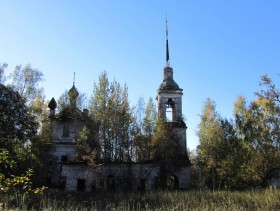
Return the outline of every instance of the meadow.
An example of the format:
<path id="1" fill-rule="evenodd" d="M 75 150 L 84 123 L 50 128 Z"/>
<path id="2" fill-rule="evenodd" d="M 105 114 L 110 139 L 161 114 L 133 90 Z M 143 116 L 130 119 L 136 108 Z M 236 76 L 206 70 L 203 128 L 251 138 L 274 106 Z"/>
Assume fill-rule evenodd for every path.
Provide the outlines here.
<path id="1" fill-rule="evenodd" d="M 269 189 L 258 189 L 243 191 L 221 191 L 199 190 L 177 191 L 163 191 L 140 193 L 85 193 L 79 192 L 75 193 L 50 190 L 41 195 L 11 194 L 6 194 L 0 193 L 0 210 L 51 210 L 55 211 L 60 210 L 137 210 L 219 210 L 280 210 L 280 189 L 267 188 Z"/>

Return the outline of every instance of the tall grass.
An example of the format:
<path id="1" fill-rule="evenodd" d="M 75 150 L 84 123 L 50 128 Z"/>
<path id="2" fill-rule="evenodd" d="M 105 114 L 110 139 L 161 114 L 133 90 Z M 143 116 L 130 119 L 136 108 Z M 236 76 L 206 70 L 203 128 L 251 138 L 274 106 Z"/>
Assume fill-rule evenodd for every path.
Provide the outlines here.
<path id="1" fill-rule="evenodd" d="M 173 192 L 165 191 L 141 193 L 73 193 L 50 190 L 43 195 L 37 196 L 26 196 L 22 198 L 15 199 L 12 195 L 8 195 L 0 194 L 0 203 L 2 203 L 5 210 L 47 210 L 51 211 L 64 210 L 280 210 L 280 190 L 276 189 L 259 189 L 261 190 L 239 191 L 214 191 L 205 190 L 201 191 L 197 190 L 187 191 L 181 191 Z"/>

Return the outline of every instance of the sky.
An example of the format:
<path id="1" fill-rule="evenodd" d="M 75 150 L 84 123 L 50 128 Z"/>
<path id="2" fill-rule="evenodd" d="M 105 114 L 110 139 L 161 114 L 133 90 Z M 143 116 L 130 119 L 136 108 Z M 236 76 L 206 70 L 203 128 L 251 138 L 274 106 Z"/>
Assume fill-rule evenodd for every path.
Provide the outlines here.
<path id="1" fill-rule="evenodd" d="M 196 133 L 203 105 L 208 97 L 215 101 L 217 110 L 222 117 L 232 118 L 233 103 L 239 95 L 244 96 L 248 102 L 255 98 L 254 93 L 260 89 L 259 84 L 261 75 L 268 74 L 279 88 L 280 58 L 280 0 L 274 0 L 233 0 L 179 0 L 175 1 L 167 0 L 144 0 L 140 1 L 124 0 L 109 0 L 105 1 L 89 0 L 59 0 L 38 1 L 32 0 L 21 1 L 13 0 L 0 0 L 0 63 L 8 63 L 7 75 L 13 71 L 16 65 L 25 65 L 30 63 L 32 67 L 40 70 L 44 75 L 43 85 L 47 101 L 53 97 L 57 99 L 66 89 L 70 89 L 73 83 L 74 71 L 76 75 L 75 84 L 79 91 L 91 95 L 94 82 L 98 82 L 98 77 L 103 71 L 107 72 L 110 80 L 115 79 L 123 85 L 127 83 L 130 102 L 131 105 L 136 105 L 139 97 L 143 97 L 147 103 L 149 97 L 156 98 L 158 88 L 163 79 L 163 69 L 165 65 L 165 22 L 167 13 L 168 24 L 170 63 L 174 71 L 174 79 L 183 90 L 183 114 L 186 118 L 187 130 L 187 145 L 190 150 L 194 150 L 199 143 Z"/>

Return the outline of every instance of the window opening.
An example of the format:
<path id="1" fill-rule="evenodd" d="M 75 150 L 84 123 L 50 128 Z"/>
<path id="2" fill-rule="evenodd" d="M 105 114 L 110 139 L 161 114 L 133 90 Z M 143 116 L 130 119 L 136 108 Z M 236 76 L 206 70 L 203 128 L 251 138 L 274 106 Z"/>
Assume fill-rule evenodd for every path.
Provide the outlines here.
<path id="1" fill-rule="evenodd" d="M 69 137 L 69 127 L 66 123 L 65 125 L 63 125 L 62 137 Z"/>
<path id="2" fill-rule="evenodd" d="M 85 179 L 77 179 L 77 190 L 80 191 L 84 191 L 86 187 L 85 184 Z"/>
<path id="3" fill-rule="evenodd" d="M 68 160 L 68 155 L 62 155 L 61 158 L 61 162 L 67 162 Z"/>
<path id="4" fill-rule="evenodd" d="M 67 180 L 67 177 L 63 176 L 60 178 L 60 187 L 63 191 L 65 189 Z"/>
<path id="5" fill-rule="evenodd" d="M 175 175 L 169 175 L 167 178 L 167 188 L 170 190 L 175 190 L 179 189 L 179 181 L 177 176 Z"/>
<path id="6" fill-rule="evenodd" d="M 46 177 L 46 187 L 49 187 L 50 189 L 52 182 L 52 178 L 50 177 Z"/>
<path id="7" fill-rule="evenodd" d="M 139 191 L 145 191 L 146 189 L 146 180 L 145 179 L 141 179 L 139 183 L 138 190 Z"/>
<path id="8" fill-rule="evenodd" d="M 166 118 L 166 121 L 171 122 L 175 120 L 173 118 L 174 114 L 173 116 L 174 110 L 174 101 L 173 103 L 172 99 L 168 99 L 167 103 L 166 104 L 166 116 L 165 114 Z"/>
<path id="9" fill-rule="evenodd" d="M 166 120 L 167 122 L 171 122 L 172 120 L 172 115 L 173 111 L 171 107 L 167 106 L 166 109 Z"/>

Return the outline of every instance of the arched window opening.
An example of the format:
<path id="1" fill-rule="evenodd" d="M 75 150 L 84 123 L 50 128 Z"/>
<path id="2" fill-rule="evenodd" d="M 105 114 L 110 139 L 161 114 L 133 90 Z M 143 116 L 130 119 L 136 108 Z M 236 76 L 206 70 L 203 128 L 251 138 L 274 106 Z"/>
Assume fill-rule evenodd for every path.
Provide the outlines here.
<path id="1" fill-rule="evenodd" d="M 173 103 L 172 99 L 168 99 L 167 103 L 166 104 L 166 113 L 165 117 L 166 115 L 166 120 L 167 122 L 171 122 L 174 121 L 174 101 Z"/>
<path id="2" fill-rule="evenodd" d="M 139 181 L 138 188 L 137 186 L 138 191 L 145 191 L 146 189 L 146 179 L 142 179 Z"/>
<path id="3" fill-rule="evenodd" d="M 63 125 L 62 137 L 69 137 L 69 127 L 66 123 L 65 125 Z"/>
<path id="4" fill-rule="evenodd" d="M 179 181 L 177 176 L 175 175 L 169 175 L 167 178 L 167 188 L 170 190 L 175 190 L 179 189 Z"/>

